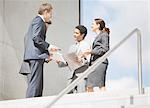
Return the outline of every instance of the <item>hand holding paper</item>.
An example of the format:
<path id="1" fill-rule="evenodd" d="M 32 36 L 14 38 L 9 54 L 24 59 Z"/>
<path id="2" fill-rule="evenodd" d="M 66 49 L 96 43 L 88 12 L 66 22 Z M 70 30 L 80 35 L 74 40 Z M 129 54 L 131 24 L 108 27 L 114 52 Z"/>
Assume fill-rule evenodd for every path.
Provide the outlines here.
<path id="1" fill-rule="evenodd" d="M 56 52 L 62 49 L 54 45 L 50 45 L 48 49 L 48 50 L 51 54 L 51 52 Z"/>
<path id="2" fill-rule="evenodd" d="M 83 56 L 85 56 L 85 57 L 89 55 L 90 53 L 91 55 L 92 50 L 91 49 L 87 49 L 87 50 L 83 52 Z"/>
<path id="3" fill-rule="evenodd" d="M 65 63 L 66 62 L 63 57 L 61 53 L 59 52 L 52 52 L 52 54 L 51 59 L 57 62 L 59 61 L 60 62 L 64 62 Z"/>

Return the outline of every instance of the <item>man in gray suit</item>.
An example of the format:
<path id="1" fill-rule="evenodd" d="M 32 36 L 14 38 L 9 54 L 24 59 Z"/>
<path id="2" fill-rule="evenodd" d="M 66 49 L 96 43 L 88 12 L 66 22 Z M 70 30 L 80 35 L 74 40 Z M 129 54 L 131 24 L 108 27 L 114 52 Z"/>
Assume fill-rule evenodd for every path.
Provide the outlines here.
<path id="1" fill-rule="evenodd" d="M 28 86 L 27 90 L 26 95 L 27 98 L 34 97 L 38 97 L 42 96 L 43 86 L 43 65 L 45 60 L 50 60 L 50 51 L 54 51 L 58 50 L 58 48 L 51 45 L 45 41 L 46 37 L 46 28 L 47 30 L 45 23 L 51 21 L 52 13 L 52 8 L 51 4 L 46 3 L 41 5 L 38 11 L 38 15 L 33 19 L 30 25 L 27 33 L 25 37 L 25 48 L 24 57 L 24 61 L 28 67 L 29 67 L 30 71 L 26 71 L 22 72 L 22 74 L 27 75 L 28 82 Z"/>

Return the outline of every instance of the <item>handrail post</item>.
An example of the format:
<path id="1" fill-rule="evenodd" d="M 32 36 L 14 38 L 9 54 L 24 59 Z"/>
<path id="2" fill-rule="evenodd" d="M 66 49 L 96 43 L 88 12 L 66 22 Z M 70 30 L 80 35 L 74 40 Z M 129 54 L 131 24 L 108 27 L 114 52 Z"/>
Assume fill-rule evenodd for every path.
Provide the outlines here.
<path id="1" fill-rule="evenodd" d="M 141 43 L 142 45 L 141 40 L 141 34 L 139 29 L 137 29 L 137 53 L 138 67 L 138 84 L 139 94 L 144 94 L 144 92 L 142 82 L 142 48 L 141 45 L 142 47 Z"/>

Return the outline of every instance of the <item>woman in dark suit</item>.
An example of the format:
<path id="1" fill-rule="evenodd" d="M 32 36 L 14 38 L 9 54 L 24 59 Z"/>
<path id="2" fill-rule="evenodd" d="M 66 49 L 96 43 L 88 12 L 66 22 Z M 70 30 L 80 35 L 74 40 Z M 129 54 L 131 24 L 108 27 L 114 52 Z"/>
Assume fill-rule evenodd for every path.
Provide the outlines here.
<path id="1" fill-rule="evenodd" d="M 105 25 L 105 21 L 99 18 L 98 19 L 94 19 L 93 23 L 92 24 L 92 31 L 96 33 L 97 36 L 96 36 L 95 40 L 94 40 L 92 45 L 92 49 L 88 50 L 85 53 L 84 51 L 84 55 L 86 55 L 91 54 L 90 63 L 89 65 L 91 66 L 94 62 L 96 60 L 104 55 L 109 49 L 109 28 L 106 28 Z M 99 65 L 96 69 L 87 76 L 87 80 L 86 89 L 87 92 L 94 92 L 93 87 L 99 87 L 101 91 L 102 89 L 104 92 L 105 88 L 105 84 L 106 72 L 108 64 L 108 60 L 106 59 L 105 61 L 100 64 Z"/>

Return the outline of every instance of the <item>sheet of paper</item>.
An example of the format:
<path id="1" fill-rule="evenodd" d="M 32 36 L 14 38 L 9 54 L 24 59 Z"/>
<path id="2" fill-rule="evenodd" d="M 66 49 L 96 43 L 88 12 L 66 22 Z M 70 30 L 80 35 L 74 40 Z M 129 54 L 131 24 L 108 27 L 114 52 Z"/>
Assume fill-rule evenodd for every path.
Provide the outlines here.
<path id="1" fill-rule="evenodd" d="M 64 55 L 59 52 L 53 52 L 51 57 L 52 59 L 52 60 L 56 61 L 60 61 L 66 63 L 67 62 L 69 68 L 73 71 L 77 69 L 78 68 L 82 67 L 83 65 L 83 63 L 79 62 L 78 63 L 77 56 L 75 53 L 70 53 L 64 54 Z"/>
<path id="2" fill-rule="evenodd" d="M 52 59 L 52 60 L 56 61 L 60 61 L 66 63 L 66 62 L 63 57 L 61 53 L 59 52 L 53 52 L 51 57 Z"/>
<path id="3" fill-rule="evenodd" d="M 63 55 L 63 56 L 65 60 L 68 64 L 68 66 L 72 69 L 70 70 L 74 70 L 82 66 L 83 64 L 79 62 L 78 63 L 77 57 L 75 53 L 69 53 L 65 55 Z"/>

